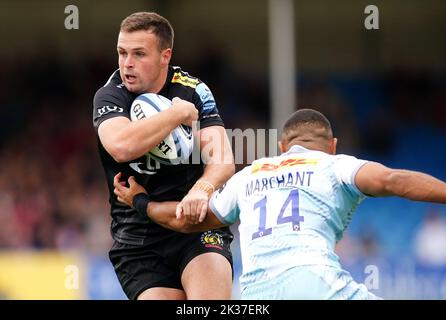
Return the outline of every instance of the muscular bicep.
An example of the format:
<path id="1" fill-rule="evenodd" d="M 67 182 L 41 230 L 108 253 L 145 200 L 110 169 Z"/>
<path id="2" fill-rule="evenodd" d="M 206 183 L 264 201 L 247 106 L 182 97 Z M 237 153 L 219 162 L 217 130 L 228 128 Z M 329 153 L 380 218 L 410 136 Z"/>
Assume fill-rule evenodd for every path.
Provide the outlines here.
<path id="1" fill-rule="evenodd" d="M 374 196 L 389 196 L 393 194 L 388 190 L 387 181 L 392 171 L 393 170 L 381 164 L 374 162 L 368 162 L 361 167 L 357 172 L 355 178 L 355 183 L 359 190 L 363 193 L 367 195 Z"/>
<path id="2" fill-rule="evenodd" d="M 120 131 L 131 122 L 127 117 L 118 116 L 105 120 L 99 125 L 98 130 L 98 135 L 101 142 L 107 152 L 115 158 L 118 152 L 117 148 L 119 147 L 118 140 Z"/>

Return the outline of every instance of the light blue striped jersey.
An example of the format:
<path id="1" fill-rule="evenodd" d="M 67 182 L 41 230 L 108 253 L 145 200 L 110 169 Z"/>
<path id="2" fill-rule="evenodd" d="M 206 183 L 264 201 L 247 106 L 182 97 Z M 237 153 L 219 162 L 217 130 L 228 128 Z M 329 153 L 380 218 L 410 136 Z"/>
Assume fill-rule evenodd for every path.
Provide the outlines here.
<path id="1" fill-rule="evenodd" d="M 259 159 L 233 176 L 222 188 L 214 193 L 210 202 L 210 208 L 223 223 L 231 224 L 240 219 L 239 229 L 243 271 L 240 279 L 241 291 L 251 284 L 272 280 L 287 270 L 297 266 L 308 265 L 324 265 L 340 268 L 339 259 L 334 251 L 336 242 L 340 240 L 357 206 L 365 197 L 354 184 L 356 172 L 366 161 L 345 155 L 331 155 L 318 151 L 311 151 L 295 144 L 288 152 L 276 157 Z"/>

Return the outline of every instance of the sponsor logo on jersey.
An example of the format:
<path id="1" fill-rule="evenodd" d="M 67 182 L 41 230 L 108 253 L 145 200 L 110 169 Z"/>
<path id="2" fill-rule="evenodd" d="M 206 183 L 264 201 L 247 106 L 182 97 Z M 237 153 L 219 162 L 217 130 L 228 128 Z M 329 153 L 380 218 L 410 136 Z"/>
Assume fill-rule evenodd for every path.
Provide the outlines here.
<path id="1" fill-rule="evenodd" d="M 197 87 L 199 80 L 188 76 L 183 75 L 180 73 L 174 73 L 171 83 L 178 83 L 195 89 Z"/>
<path id="2" fill-rule="evenodd" d="M 200 100 L 201 100 L 203 104 L 202 107 L 202 111 L 205 112 L 211 110 L 213 110 L 216 106 L 215 100 L 210 90 L 205 83 L 201 82 L 203 83 L 198 84 L 196 88 L 196 93 L 200 96 Z"/>
<path id="3" fill-rule="evenodd" d="M 211 100 L 210 100 L 208 101 L 207 101 L 203 104 L 202 111 L 205 112 L 211 110 L 212 112 L 216 106 L 216 105 L 215 101 Z"/>
<path id="4" fill-rule="evenodd" d="M 319 159 L 300 158 L 290 158 L 282 160 L 279 164 L 273 163 L 253 163 L 251 167 L 251 173 L 253 174 L 257 172 L 264 171 L 276 171 L 294 166 L 299 165 L 315 165 L 318 163 Z"/>
<path id="5" fill-rule="evenodd" d="M 135 162 L 129 163 L 130 168 L 137 172 L 141 174 L 151 175 L 156 174 L 159 169 L 160 169 L 161 165 L 157 160 L 152 158 L 148 153 L 146 156 L 145 154 L 145 163 L 143 162 Z"/>
<path id="6" fill-rule="evenodd" d="M 104 107 L 97 108 L 98 116 L 100 117 L 111 112 L 117 112 L 121 113 L 123 112 L 123 108 L 115 106 L 111 107 L 107 105 L 108 106 L 102 106 Z"/>
<path id="7" fill-rule="evenodd" d="M 135 171 L 141 174 L 145 174 L 150 175 L 156 174 L 156 170 L 151 169 L 147 168 L 146 169 L 148 170 L 146 170 L 140 167 L 144 167 L 144 163 L 142 162 L 134 162 L 129 164 L 130 168 L 131 168 Z"/>
<path id="8" fill-rule="evenodd" d="M 210 230 L 205 232 L 201 235 L 201 243 L 206 247 L 216 248 L 219 249 L 223 249 L 223 246 L 224 242 L 222 236 L 218 233 L 214 231 Z"/>

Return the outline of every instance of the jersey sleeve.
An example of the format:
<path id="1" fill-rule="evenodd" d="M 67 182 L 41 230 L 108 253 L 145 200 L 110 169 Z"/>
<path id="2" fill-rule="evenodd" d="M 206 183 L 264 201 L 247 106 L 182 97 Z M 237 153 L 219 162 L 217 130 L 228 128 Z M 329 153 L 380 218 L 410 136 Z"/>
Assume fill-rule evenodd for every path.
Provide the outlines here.
<path id="1" fill-rule="evenodd" d="M 234 223 L 238 220 L 240 212 L 238 201 L 238 187 L 240 184 L 242 173 L 242 171 L 237 173 L 233 176 L 219 189 L 214 192 L 210 199 L 209 204 L 210 208 L 216 217 L 223 223 L 229 225 Z"/>
<path id="2" fill-rule="evenodd" d="M 335 161 L 334 166 L 334 171 L 338 181 L 343 187 L 347 191 L 353 195 L 359 198 L 363 198 L 366 196 L 357 188 L 355 181 L 356 174 L 361 167 L 369 161 L 358 159 L 356 157 L 344 155 L 338 155 Z"/>
<path id="3" fill-rule="evenodd" d="M 99 125 L 104 121 L 113 117 L 122 116 L 130 118 L 129 109 L 132 101 L 124 94 L 118 91 L 114 91 L 109 87 L 101 87 L 96 93 L 94 97 L 93 106 L 93 124 L 96 131 L 97 132 Z"/>
<path id="4" fill-rule="evenodd" d="M 204 128 L 216 125 L 220 126 L 224 126 L 223 120 L 221 118 L 218 111 L 214 97 L 211 91 L 205 83 L 201 82 L 195 87 L 194 102 L 199 112 L 200 128 Z"/>

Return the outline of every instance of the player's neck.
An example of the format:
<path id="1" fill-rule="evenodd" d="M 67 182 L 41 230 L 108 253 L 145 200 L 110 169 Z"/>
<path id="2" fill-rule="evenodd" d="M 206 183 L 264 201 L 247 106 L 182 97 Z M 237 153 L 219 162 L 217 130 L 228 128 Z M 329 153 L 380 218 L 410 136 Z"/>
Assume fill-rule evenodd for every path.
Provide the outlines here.
<path id="1" fill-rule="evenodd" d="M 168 74 L 168 68 L 166 68 L 161 70 L 160 75 L 156 81 L 156 83 L 152 87 L 148 93 L 156 93 L 158 94 L 163 88 L 166 82 Z"/>

